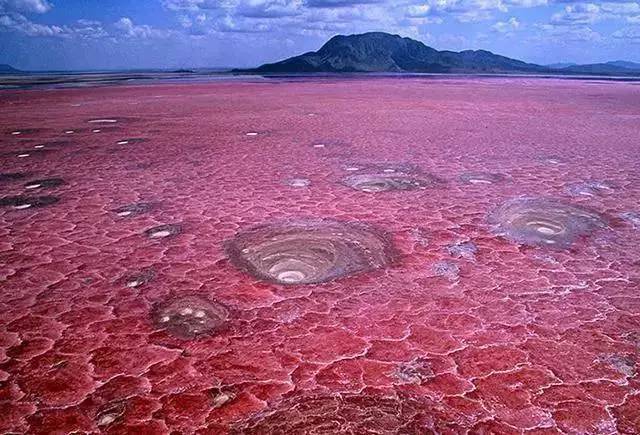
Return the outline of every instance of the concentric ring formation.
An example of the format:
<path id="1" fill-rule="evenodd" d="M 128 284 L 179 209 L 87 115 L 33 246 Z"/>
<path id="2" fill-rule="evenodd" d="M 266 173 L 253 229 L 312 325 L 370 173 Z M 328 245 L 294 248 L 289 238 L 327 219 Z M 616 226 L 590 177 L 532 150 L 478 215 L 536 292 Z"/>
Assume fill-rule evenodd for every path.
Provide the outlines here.
<path id="1" fill-rule="evenodd" d="M 376 193 L 390 191 L 403 191 L 423 189 L 433 187 L 443 182 L 439 179 L 431 174 L 424 173 L 414 166 L 406 164 L 380 163 L 353 163 L 343 167 L 344 170 L 353 174 L 343 178 L 342 183 L 347 186 L 357 190 L 369 193 Z"/>
<path id="2" fill-rule="evenodd" d="M 375 193 L 389 191 L 401 191 L 422 189 L 432 187 L 437 184 L 437 181 L 431 177 L 417 176 L 406 174 L 359 174 L 345 177 L 342 182 L 347 186 L 357 190 L 369 193 Z"/>
<path id="3" fill-rule="evenodd" d="M 590 234 L 594 229 L 607 227 L 607 223 L 601 215 L 594 211 L 559 200 L 531 197 L 524 197 L 510 200 L 504 203 L 490 214 L 489 221 L 496 226 L 497 232 L 516 242 L 529 245 L 547 246 L 561 248 L 568 248 L 577 238 Z"/>
<path id="4" fill-rule="evenodd" d="M 231 262 L 240 269 L 261 280 L 286 285 L 321 283 L 356 273 L 370 271 L 387 266 L 392 262 L 394 249 L 388 236 L 370 226 L 359 223 L 347 223 L 330 220 L 301 220 L 260 226 L 240 233 L 234 238 L 226 243 L 226 251 Z"/>

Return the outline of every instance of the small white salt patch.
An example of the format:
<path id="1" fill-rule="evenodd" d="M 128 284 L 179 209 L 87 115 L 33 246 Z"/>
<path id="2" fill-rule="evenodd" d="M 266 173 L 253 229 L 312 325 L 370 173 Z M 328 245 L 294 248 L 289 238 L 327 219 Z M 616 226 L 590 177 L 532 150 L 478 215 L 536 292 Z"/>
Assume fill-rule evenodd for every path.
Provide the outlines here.
<path id="1" fill-rule="evenodd" d="M 551 235 L 555 234 L 555 231 L 553 229 L 545 227 L 538 227 L 537 230 L 540 233 L 546 235 Z"/>
<path id="2" fill-rule="evenodd" d="M 299 178 L 301 179 L 291 179 L 288 184 L 293 187 L 306 187 L 310 185 L 310 181 L 311 180 Z"/>
<path id="3" fill-rule="evenodd" d="M 20 135 L 21 133 L 21 131 L 14 131 L 10 133 L 13 135 Z"/>
<path id="4" fill-rule="evenodd" d="M 150 237 L 155 238 L 163 238 L 168 236 L 171 235 L 171 232 L 167 230 L 161 230 L 163 231 L 159 231 L 151 233 Z"/>
<path id="5" fill-rule="evenodd" d="M 127 283 L 127 287 L 134 288 L 140 285 L 141 284 L 140 281 L 136 280 L 132 280 L 134 281 L 130 281 Z"/>
<path id="6" fill-rule="evenodd" d="M 103 416 L 98 420 L 97 425 L 100 426 L 107 426 L 114 422 L 116 420 L 116 416 L 108 414 Z"/>
<path id="7" fill-rule="evenodd" d="M 27 209 L 27 208 L 31 207 L 31 204 L 20 204 L 22 205 L 18 205 L 14 206 L 15 209 L 19 209 L 19 210 L 23 209 Z"/>
<path id="8" fill-rule="evenodd" d="M 234 399 L 236 395 L 225 393 L 220 393 L 213 398 L 213 408 L 219 408 L 221 407 L 228 402 Z"/>
<path id="9" fill-rule="evenodd" d="M 117 123 L 117 120 L 113 119 L 93 119 L 95 120 L 90 120 L 89 123 Z"/>
<path id="10" fill-rule="evenodd" d="M 325 144 L 316 144 L 312 146 L 315 148 L 324 148 L 325 146 Z"/>
<path id="11" fill-rule="evenodd" d="M 129 141 L 125 140 L 117 142 L 118 145 L 124 145 L 129 143 Z"/>
<path id="12" fill-rule="evenodd" d="M 65 134 L 73 134 L 74 132 L 74 130 L 69 130 L 65 131 Z"/>
<path id="13" fill-rule="evenodd" d="M 44 145 L 35 145 L 34 148 L 37 149 L 41 149 L 45 147 Z"/>
<path id="14" fill-rule="evenodd" d="M 197 318 L 201 318 L 205 317 L 205 312 L 203 310 L 199 310 L 195 312 L 194 316 Z"/>
<path id="15" fill-rule="evenodd" d="M 170 317 L 169 316 L 165 316 L 161 318 L 160 321 L 164 323 L 168 322 L 170 319 Z"/>
<path id="16" fill-rule="evenodd" d="M 93 133 L 97 133 L 101 131 L 100 129 L 93 129 L 92 131 Z"/>
<path id="17" fill-rule="evenodd" d="M 247 131 L 246 136 L 256 136 L 259 134 L 256 132 L 248 132 Z"/>
<path id="18" fill-rule="evenodd" d="M 386 173 L 391 173 L 396 172 L 395 169 L 389 168 L 385 169 L 382 171 Z"/>
<path id="19" fill-rule="evenodd" d="M 352 166 L 354 167 L 348 167 L 344 169 L 347 171 L 357 171 L 361 169 L 358 167 Z"/>
<path id="20" fill-rule="evenodd" d="M 41 184 L 30 184 L 25 186 L 26 189 L 35 189 L 41 187 Z"/>
<path id="21" fill-rule="evenodd" d="M 283 271 L 277 275 L 277 279 L 282 282 L 288 283 L 292 283 L 302 281 L 305 277 L 305 276 L 302 272 L 298 271 Z"/>
<path id="22" fill-rule="evenodd" d="M 184 316 L 191 315 L 193 314 L 193 309 L 186 307 L 188 308 L 183 308 L 180 312 L 180 314 Z"/>
<path id="23" fill-rule="evenodd" d="M 482 179 L 470 179 L 469 182 L 473 184 L 491 184 L 491 181 Z"/>
<path id="24" fill-rule="evenodd" d="M 31 155 L 27 153 L 22 153 L 24 154 L 19 154 L 18 157 L 21 158 L 29 157 Z"/>
<path id="25" fill-rule="evenodd" d="M 122 212 L 118 212 L 117 215 L 122 217 L 127 216 L 132 214 L 132 211 L 120 211 Z"/>

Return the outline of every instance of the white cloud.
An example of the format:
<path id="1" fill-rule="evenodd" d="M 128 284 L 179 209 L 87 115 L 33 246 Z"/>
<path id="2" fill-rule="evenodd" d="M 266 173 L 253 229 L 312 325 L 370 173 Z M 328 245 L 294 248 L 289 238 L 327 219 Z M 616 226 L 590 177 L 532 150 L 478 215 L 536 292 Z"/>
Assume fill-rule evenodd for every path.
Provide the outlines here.
<path id="1" fill-rule="evenodd" d="M 23 13 L 37 13 L 41 14 L 49 11 L 53 6 L 46 0 L 0 0 L 0 13 L 8 13 L 12 12 Z"/>
<path id="2" fill-rule="evenodd" d="M 41 36 L 45 37 L 60 36 L 65 36 L 67 32 L 64 27 L 38 24 L 31 21 L 22 15 L 18 14 L 14 14 L 10 15 L 4 15 L 0 16 L 0 30 L 18 32 L 30 36 Z"/>
<path id="3" fill-rule="evenodd" d="M 148 25 L 136 25 L 129 17 L 123 17 L 114 24 L 115 28 L 120 31 L 120 35 L 129 38 L 151 39 L 156 38 L 167 38 L 177 33 L 174 30 L 158 29 Z"/>
<path id="4" fill-rule="evenodd" d="M 640 43 L 640 27 L 627 27 L 629 28 L 624 28 L 614 32 L 611 36 L 616 39 L 628 41 L 629 42 Z"/>
<path id="5" fill-rule="evenodd" d="M 590 24 L 606 20 L 624 20 L 632 22 L 640 16 L 640 3 L 623 1 L 624 2 L 582 3 L 566 5 L 562 11 L 552 15 L 551 22 L 555 24 L 566 25 L 579 25 Z"/>
<path id="6" fill-rule="evenodd" d="M 495 23 L 492 27 L 493 30 L 500 33 L 509 33 L 519 29 L 521 25 L 520 21 L 516 17 L 512 17 L 507 21 L 500 21 Z"/>
<path id="7" fill-rule="evenodd" d="M 569 26 L 553 24 L 539 24 L 534 27 L 541 31 L 541 34 L 537 35 L 533 39 L 541 40 L 548 44 L 552 42 L 556 44 L 563 44 L 567 42 L 600 42 L 603 38 L 601 34 L 587 26 Z"/>

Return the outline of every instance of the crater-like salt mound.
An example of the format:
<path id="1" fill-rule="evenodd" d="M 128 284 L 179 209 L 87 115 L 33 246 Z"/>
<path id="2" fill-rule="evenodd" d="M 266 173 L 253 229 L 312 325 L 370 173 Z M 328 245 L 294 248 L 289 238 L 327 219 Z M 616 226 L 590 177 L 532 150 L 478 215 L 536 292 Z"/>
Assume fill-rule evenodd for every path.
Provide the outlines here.
<path id="1" fill-rule="evenodd" d="M 124 277 L 123 282 L 126 287 L 131 288 L 136 288 L 141 286 L 151 281 L 155 278 L 155 271 L 151 268 L 146 268 L 139 271 L 129 274 Z"/>
<path id="2" fill-rule="evenodd" d="M 59 198 L 52 196 L 39 196 L 35 197 L 19 196 L 11 196 L 9 197 L 0 198 L 0 207 L 12 207 L 15 209 L 22 209 L 35 208 L 47 206 L 55 203 L 59 201 Z"/>
<path id="3" fill-rule="evenodd" d="M 126 145 L 140 143 L 145 142 L 148 140 L 144 138 L 125 138 L 127 139 L 123 139 L 116 142 L 117 145 Z"/>
<path id="4" fill-rule="evenodd" d="M 523 197 L 506 201 L 489 215 L 489 222 L 496 226 L 496 232 L 516 242 L 528 245 L 549 246 L 561 248 L 568 248 L 577 238 L 590 234 L 594 229 L 606 227 L 607 224 L 603 216 L 596 212 L 567 202 L 553 199 L 530 197 Z"/>
<path id="5" fill-rule="evenodd" d="M 192 339 L 204 335 L 213 335 L 224 326 L 229 316 L 229 312 L 226 307 L 214 301 L 210 301 L 198 296 L 183 296 L 154 305 L 152 312 L 152 318 L 154 323 L 158 328 L 166 330 L 169 334 L 182 339 Z"/>
<path id="6" fill-rule="evenodd" d="M 144 233 L 148 238 L 154 239 L 158 239 L 165 238 L 177 235 L 181 233 L 182 229 L 181 225 L 175 224 L 165 224 L 161 225 L 147 229 Z"/>
<path id="7" fill-rule="evenodd" d="M 587 181 L 568 185 L 566 189 L 569 194 L 573 196 L 599 196 L 612 191 L 613 187 L 604 182 L 591 180 Z"/>
<path id="8" fill-rule="evenodd" d="M 460 175 L 460 179 L 463 183 L 470 184 L 492 184 L 500 182 L 504 180 L 505 176 L 501 174 L 496 173 L 480 172 L 467 172 Z"/>
<path id="9" fill-rule="evenodd" d="M 124 217 L 131 217 L 139 215 L 147 212 L 153 208 L 153 206 L 151 203 L 139 202 L 141 203 L 136 203 L 123 206 L 117 208 L 112 210 L 117 216 Z"/>
<path id="10" fill-rule="evenodd" d="M 27 189 L 40 189 L 53 188 L 58 187 L 65 184 L 64 180 L 60 178 L 51 178 L 45 179 L 34 180 L 27 183 L 23 186 Z"/>
<path id="11" fill-rule="evenodd" d="M 259 226 L 239 233 L 231 240 L 226 243 L 226 252 L 231 262 L 240 269 L 261 280 L 287 285 L 321 283 L 356 273 L 369 271 L 387 266 L 391 263 L 394 251 L 389 237 L 380 231 L 361 223 L 348 223 L 329 220 L 300 220 Z"/>
<path id="12" fill-rule="evenodd" d="M 401 191 L 423 189 L 436 186 L 439 182 L 436 178 L 428 175 L 406 174 L 390 172 L 374 174 L 360 174 L 348 176 L 343 179 L 343 183 L 347 186 L 360 191 L 371 193 L 375 193 L 389 191 Z"/>
<path id="13" fill-rule="evenodd" d="M 329 435 L 338 434 L 427 434 L 432 433 L 439 420 L 433 413 L 433 405 L 425 400 L 407 396 L 387 395 L 376 393 L 363 392 L 355 394 L 301 394 L 288 398 L 248 419 L 234 425 L 231 429 L 231 434 L 276 434 L 280 435 L 297 434 Z"/>

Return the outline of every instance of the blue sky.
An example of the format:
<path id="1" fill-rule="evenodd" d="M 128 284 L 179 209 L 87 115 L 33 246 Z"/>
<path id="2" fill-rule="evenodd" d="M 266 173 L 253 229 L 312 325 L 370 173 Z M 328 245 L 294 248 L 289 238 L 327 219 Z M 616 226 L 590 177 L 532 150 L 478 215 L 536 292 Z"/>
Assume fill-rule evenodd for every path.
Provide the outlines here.
<path id="1" fill-rule="evenodd" d="M 587 63 L 621 59 L 640 62 L 640 1 L 505 0 L 218 0 L 0 0 L 0 62 L 24 69 L 95 69 L 253 66 L 319 48 L 330 36 L 368 31 L 384 31 L 414 38 L 437 49 L 486 49 L 508 56 L 536 63 L 571 62 Z"/>

